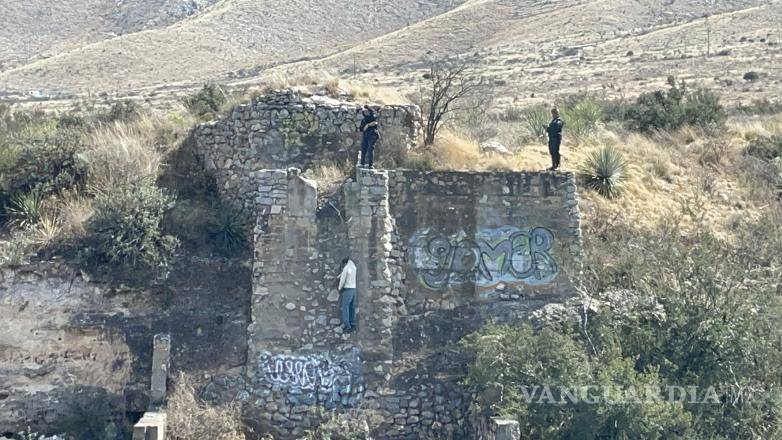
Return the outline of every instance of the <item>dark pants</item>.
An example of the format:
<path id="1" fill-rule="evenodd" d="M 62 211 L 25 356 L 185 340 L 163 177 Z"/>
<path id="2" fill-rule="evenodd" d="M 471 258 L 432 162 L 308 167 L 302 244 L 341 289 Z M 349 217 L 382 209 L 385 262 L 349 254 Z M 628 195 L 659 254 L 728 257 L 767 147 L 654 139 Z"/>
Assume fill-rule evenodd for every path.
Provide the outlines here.
<path id="1" fill-rule="evenodd" d="M 360 161 L 361 165 L 365 165 L 370 167 L 373 166 L 374 152 L 374 146 L 379 138 L 378 134 L 374 132 L 365 132 L 362 138 L 361 153 L 361 157 Z"/>
<path id="2" fill-rule="evenodd" d="M 557 169 L 560 165 L 560 155 L 559 151 L 560 149 L 561 139 L 550 139 L 548 144 L 551 157 L 552 161 L 552 168 Z"/>
<path id="3" fill-rule="evenodd" d="M 356 288 L 345 288 L 340 293 L 340 307 L 342 327 L 347 330 L 356 327 L 355 309 L 356 297 Z"/>

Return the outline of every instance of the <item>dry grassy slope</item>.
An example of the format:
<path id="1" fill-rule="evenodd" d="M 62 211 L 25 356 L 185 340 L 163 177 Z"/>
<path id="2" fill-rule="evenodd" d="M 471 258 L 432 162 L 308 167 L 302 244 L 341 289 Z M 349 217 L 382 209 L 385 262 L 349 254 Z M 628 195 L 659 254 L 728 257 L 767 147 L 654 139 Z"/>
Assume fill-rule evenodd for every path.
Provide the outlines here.
<path id="1" fill-rule="evenodd" d="M 0 29 L 0 71 L 24 64 L 36 59 L 50 57 L 95 42 L 105 40 L 114 36 L 138 31 L 143 29 L 169 25 L 201 10 L 218 0 L 190 0 L 185 2 L 176 0 L 74 0 L 68 1 L 36 0 L 14 1 L 0 1 L 0 15 L 2 22 Z"/>
<path id="2" fill-rule="evenodd" d="M 711 83 L 717 78 L 734 80 L 732 87 L 718 83 L 727 99 L 744 101 L 762 96 L 772 98 L 782 96 L 781 69 L 782 44 L 770 46 L 759 39 L 782 43 L 778 23 L 782 22 L 782 3 L 778 0 L 697 1 L 677 2 L 664 6 L 653 0 L 541 1 L 527 0 L 480 0 L 469 2 L 462 7 L 403 30 L 384 36 L 323 60 L 280 67 L 277 71 L 300 71 L 331 68 L 350 76 L 354 58 L 362 65 L 372 66 L 371 72 L 356 74 L 358 81 L 411 89 L 420 81 L 421 59 L 446 55 L 479 53 L 483 61 L 482 72 L 496 80 L 498 91 L 506 102 L 527 103 L 584 90 L 604 90 L 612 96 L 629 95 L 661 85 L 669 74 Z M 748 69 L 765 73 L 764 82 L 745 84 L 740 78 Z M 705 59 L 707 26 L 711 28 L 711 54 L 730 49 L 730 55 Z M 741 36 L 756 40 L 740 42 Z M 564 48 L 579 48 L 569 54 Z M 682 41 L 687 41 L 686 53 Z"/>
<path id="3" fill-rule="evenodd" d="M 200 82 L 221 77 L 228 72 L 264 65 L 272 65 L 308 57 L 323 56 L 441 13 L 458 4 L 460 0 L 385 0 L 366 3 L 344 0 L 321 2 L 261 0 L 224 0 L 204 13 L 166 28 L 140 32 L 97 43 L 7 72 L 0 76 L 0 88 L 19 90 L 39 88 L 74 91 L 140 88 L 156 85 L 183 82 Z"/>

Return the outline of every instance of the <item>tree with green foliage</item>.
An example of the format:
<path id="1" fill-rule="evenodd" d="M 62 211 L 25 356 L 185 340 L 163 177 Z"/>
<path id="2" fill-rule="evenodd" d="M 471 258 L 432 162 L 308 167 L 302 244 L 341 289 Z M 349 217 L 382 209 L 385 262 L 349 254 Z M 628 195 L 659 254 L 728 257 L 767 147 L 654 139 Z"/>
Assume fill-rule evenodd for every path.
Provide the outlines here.
<path id="1" fill-rule="evenodd" d="M 604 292 L 614 291 L 630 292 L 637 303 L 621 304 L 608 303 L 600 313 L 582 317 L 581 324 L 544 325 L 536 330 L 527 323 L 517 327 L 490 325 L 460 342 L 470 357 L 466 382 L 477 394 L 477 409 L 488 415 L 516 417 L 528 438 L 605 438 L 620 439 L 653 438 L 721 439 L 778 438 L 781 434 L 782 395 L 777 392 L 782 383 L 782 330 L 777 321 L 782 309 L 779 281 L 782 277 L 782 213 L 775 213 L 738 231 L 736 239 L 728 242 L 703 229 L 688 235 L 682 235 L 675 219 L 653 232 L 639 232 L 625 227 L 606 231 L 605 236 L 589 239 L 590 260 L 584 287 L 591 296 L 609 298 Z M 554 404 L 525 399 L 524 390 L 537 385 L 565 386 L 594 385 L 601 388 L 636 389 L 669 389 L 673 387 L 698 387 L 696 400 L 689 398 L 635 403 L 631 401 Z M 641 301 L 652 304 L 649 308 L 641 307 Z"/>

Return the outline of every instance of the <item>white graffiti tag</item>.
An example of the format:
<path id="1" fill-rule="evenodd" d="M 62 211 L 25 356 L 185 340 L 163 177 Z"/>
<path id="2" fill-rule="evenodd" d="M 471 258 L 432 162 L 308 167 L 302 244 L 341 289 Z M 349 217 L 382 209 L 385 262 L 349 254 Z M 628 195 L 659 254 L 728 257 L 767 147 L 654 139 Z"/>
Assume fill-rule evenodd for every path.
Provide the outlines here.
<path id="1" fill-rule="evenodd" d="M 410 244 L 409 261 L 420 282 L 428 288 L 438 290 L 470 282 L 481 288 L 490 288 L 502 282 L 513 284 L 540 285 L 550 283 L 558 274 L 559 268 L 551 253 L 555 236 L 548 229 L 540 227 L 522 229 L 510 226 L 480 229 L 472 237 L 461 231 L 448 237 L 428 228 L 420 230 L 411 237 Z"/>
<path id="2" fill-rule="evenodd" d="M 259 379 L 270 384 L 283 386 L 289 389 L 296 389 L 305 391 L 338 389 L 360 380 L 360 372 L 359 361 L 350 357 L 339 356 L 333 357 L 326 355 L 311 355 L 297 356 L 264 352 L 259 355 L 258 362 L 259 370 Z"/>

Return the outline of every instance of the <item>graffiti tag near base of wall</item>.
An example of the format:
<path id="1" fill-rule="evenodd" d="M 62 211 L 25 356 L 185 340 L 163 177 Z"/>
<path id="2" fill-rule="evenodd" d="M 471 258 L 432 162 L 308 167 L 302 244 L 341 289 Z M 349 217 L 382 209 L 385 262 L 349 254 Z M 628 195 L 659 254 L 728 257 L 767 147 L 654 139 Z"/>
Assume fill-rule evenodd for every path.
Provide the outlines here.
<path id="1" fill-rule="evenodd" d="M 470 237 L 463 231 L 447 236 L 427 228 L 417 231 L 410 240 L 409 261 L 420 282 L 428 288 L 438 290 L 471 282 L 481 288 L 490 288 L 502 283 L 514 284 L 541 285 L 551 282 L 559 272 L 559 267 L 550 252 L 552 248 L 554 239 L 552 232 L 545 228 L 539 227 L 525 229 L 509 226 L 497 228 L 487 228 L 478 230 L 474 237 Z"/>
<path id="2" fill-rule="evenodd" d="M 300 356 L 262 352 L 258 358 L 258 369 L 256 375 L 257 381 L 271 387 L 279 387 L 288 391 L 289 399 L 296 404 L 313 404 L 317 401 L 332 405 L 341 404 L 347 406 L 353 406 L 363 393 L 364 387 L 357 353 L 351 353 L 347 356 L 309 355 Z"/>

